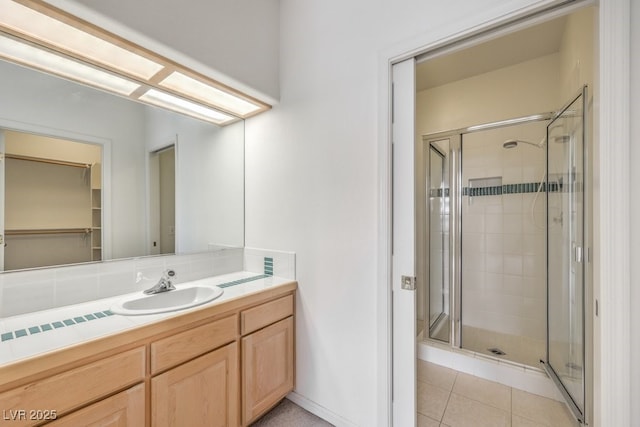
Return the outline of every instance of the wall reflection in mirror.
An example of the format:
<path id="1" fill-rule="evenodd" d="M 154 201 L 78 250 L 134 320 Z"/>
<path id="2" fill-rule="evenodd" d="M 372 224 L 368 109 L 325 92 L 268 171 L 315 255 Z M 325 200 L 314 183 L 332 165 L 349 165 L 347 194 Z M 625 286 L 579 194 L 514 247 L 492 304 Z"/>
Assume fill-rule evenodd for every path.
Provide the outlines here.
<path id="1" fill-rule="evenodd" d="M 0 149 L 5 156 L 0 168 L 0 230 L 5 244 L 0 246 L 0 264 L 3 271 L 170 253 L 190 253 L 229 247 L 241 247 L 244 243 L 244 121 L 239 121 L 223 128 L 186 116 L 142 104 L 0 60 Z"/>

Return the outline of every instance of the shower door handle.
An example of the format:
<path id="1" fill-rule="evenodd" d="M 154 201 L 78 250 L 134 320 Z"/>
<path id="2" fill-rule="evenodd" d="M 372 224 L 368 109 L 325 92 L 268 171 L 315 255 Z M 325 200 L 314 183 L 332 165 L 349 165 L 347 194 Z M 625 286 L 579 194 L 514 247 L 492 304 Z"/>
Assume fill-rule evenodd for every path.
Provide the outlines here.
<path id="1" fill-rule="evenodd" d="M 583 247 L 574 243 L 573 242 L 574 252 L 574 261 L 577 263 L 582 263 L 584 259 L 584 254 Z"/>

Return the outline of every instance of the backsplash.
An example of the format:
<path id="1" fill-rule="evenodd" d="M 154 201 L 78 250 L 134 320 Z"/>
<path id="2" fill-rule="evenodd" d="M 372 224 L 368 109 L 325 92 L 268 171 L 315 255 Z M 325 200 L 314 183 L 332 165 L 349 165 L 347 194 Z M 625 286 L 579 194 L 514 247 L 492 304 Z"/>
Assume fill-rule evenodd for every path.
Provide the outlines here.
<path id="1" fill-rule="evenodd" d="M 295 280 L 295 254 L 290 252 L 274 251 L 252 248 L 226 248 L 219 250 L 191 254 L 175 255 L 166 255 L 118 260 L 30 270 L 0 273 L 0 318 L 7 317 L 105 298 L 143 290 L 153 286 L 160 277 L 163 271 L 170 268 L 176 271 L 175 283 L 182 283 L 207 277 L 242 271 L 246 271 L 266 276 L 276 276 Z"/>
<path id="2" fill-rule="evenodd" d="M 275 276 L 295 280 L 296 276 L 295 265 L 295 253 L 291 252 L 280 251 L 252 248 L 244 248 L 244 271 L 258 273 L 270 276 Z"/>

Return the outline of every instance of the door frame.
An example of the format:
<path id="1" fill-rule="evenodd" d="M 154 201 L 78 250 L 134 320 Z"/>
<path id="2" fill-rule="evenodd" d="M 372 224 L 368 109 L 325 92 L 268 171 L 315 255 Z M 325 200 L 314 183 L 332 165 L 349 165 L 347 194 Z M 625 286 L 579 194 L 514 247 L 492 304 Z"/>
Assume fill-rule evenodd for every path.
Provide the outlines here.
<path id="1" fill-rule="evenodd" d="M 593 298 L 588 303 L 599 306 L 592 320 L 594 364 L 593 420 L 595 425 L 602 425 L 602 419 L 613 425 L 631 425 L 631 382 L 628 370 L 631 363 L 631 345 L 628 338 L 631 332 L 630 284 L 630 203 L 628 197 L 630 189 L 630 61 L 628 53 L 630 48 L 630 0 L 612 0 L 597 4 L 597 68 L 599 72 L 596 84 L 598 104 L 594 109 L 594 135 L 592 159 L 597 159 L 593 165 L 593 180 L 599 184 L 593 193 L 593 277 Z M 564 11 L 593 4 L 590 0 L 579 0 L 570 2 L 542 0 L 523 7 L 512 2 L 506 2 L 481 14 L 402 42 L 380 52 L 378 56 L 378 195 L 378 260 L 377 264 L 378 396 L 378 419 L 381 425 L 392 425 L 392 327 L 391 290 L 392 169 L 391 138 L 392 99 L 391 68 L 393 64 L 424 53 L 440 54 L 454 44 L 476 42 L 490 31 L 494 35 L 515 30 L 519 26 L 549 19 L 560 8 Z"/>

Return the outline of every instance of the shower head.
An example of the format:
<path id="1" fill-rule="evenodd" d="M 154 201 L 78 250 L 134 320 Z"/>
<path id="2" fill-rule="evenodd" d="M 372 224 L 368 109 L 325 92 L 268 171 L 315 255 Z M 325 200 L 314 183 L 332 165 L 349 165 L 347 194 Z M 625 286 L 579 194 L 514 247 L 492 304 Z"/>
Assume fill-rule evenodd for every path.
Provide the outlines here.
<path id="1" fill-rule="evenodd" d="M 570 141 L 571 137 L 568 135 L 558 135 L 560 136 L 556 136 L 549 138 L 555 143 L 565 143 Z"/>
<path id="2" fill-rule="evenodd" d="M 545 140 L 546 139 L 542 139 L 538 144 L 528 141 L 515 139 L 508 139 L 510 140 L 506 140 L 503 144 L 503 148 L 508 149 L 517 147 L 519 143 L 522 143 L 531 145 L 538 148 L 542 148 L 544 146 Z"/>
<path id="3" fill-rule="evenodd" d="M 518 141 L 516 140 L 508 140 L 503 143 L 503 148 L 508 149 L 517 147 L 518 143 Z"/>

